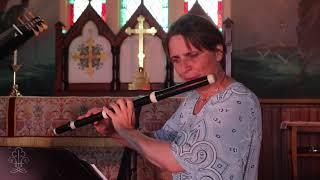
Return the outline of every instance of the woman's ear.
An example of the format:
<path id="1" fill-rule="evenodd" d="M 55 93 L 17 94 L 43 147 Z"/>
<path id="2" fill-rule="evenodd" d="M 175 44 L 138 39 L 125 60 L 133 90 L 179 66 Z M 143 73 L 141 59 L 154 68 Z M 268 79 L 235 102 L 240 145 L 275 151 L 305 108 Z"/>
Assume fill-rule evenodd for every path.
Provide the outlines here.
<path id="1" fill-rule="evenodd" d="M 222 61 L 224 53 L 223 50 L 223 46 L 220 44 L 219 43 L 216 47 L 216 57 L 218 62 Z"/>

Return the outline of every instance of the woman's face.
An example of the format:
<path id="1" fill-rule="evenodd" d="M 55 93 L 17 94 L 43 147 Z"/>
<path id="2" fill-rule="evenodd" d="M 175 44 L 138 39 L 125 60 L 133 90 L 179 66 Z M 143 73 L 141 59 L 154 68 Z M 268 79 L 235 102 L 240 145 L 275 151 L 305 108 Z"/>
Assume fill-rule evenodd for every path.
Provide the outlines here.
<path id="1" fill-rule="evenodd" d="M 217 58 L 217 52 L 209 51 L 205 49 L 201 50 L 196 49 L 190 42 L 188 47 L 182 35 L 175 35 L 170 38 L 168 46 L 169 48 L 170 59 L 175 69 L 178 74 L 183 80 L 187 81 L 203 76 L 210 74 L 217 74 L 219 70 L 220 66 L 219 62 L 222 58 Z"/>

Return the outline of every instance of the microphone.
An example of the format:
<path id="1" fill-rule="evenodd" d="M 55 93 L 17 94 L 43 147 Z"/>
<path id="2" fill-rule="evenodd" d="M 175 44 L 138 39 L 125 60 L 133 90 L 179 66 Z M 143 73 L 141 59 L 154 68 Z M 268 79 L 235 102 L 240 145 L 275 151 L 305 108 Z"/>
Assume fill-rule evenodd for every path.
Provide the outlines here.
<path id="1" fill-rule="evenodd" d="M 155 103 L 166 98 L 180 94 L 188 91 L 193 90 L 206 85 L 214 83 L 215 81 L 214 75 L 210 74 L 210 75 L 205 76 L 180 84 L 164 89 L 156 91 L 151 92 L 148 96 L 144 96 L 133 101 L 133 104 L 135 108 L 137 108 L 151 103 Z M 98 121 L 109 118 L 105 111 L 103 111 L 98 113 L 82 119 L 78 120 L 74 120 L 69 122 L 54 129 L 53 130 L 54 134 L 57 135 L 86 125 Z"/>

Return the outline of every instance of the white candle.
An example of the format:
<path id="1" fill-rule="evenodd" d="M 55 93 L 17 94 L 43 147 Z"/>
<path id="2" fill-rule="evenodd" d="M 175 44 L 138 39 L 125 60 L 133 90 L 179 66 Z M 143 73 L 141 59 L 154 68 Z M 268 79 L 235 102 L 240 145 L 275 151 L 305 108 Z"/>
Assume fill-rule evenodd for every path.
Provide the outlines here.
<path id="1" fill-rule="evenodd" d="M 14 50 L 13 61 L 13 65 L 17 65 L 17 50 Z"/>
<path id="2" fill-rule="evenodd" d="M 13 75 L 13 85 L 17 84 L 16 83 L 16 72 L 14 70 Z"/>

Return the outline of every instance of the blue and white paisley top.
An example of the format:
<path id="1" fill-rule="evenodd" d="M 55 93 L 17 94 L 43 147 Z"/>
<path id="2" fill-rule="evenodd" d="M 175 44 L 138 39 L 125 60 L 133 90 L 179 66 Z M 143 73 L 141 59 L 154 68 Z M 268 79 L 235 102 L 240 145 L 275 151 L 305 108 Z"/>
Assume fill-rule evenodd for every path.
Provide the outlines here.
<path id="1" fill-rule="evenodd" d="M 258 177 L 258 165 L 260 149 L 262 137 L 262 127 L 260 103 L 254 93 L 238 82 L 234 82 L 227 87 L 223 92 L 211 97 L 198 114 L 194 115 L 193 112 L 194 107 L 200 95 L 195 91 L 189 93 L 185 100 L 162 128 L 154 133 L 155 138 L 171 142 L 171 150 L 177 160 L 185 171 L 173 174 L 173 180 L 211 180 L 256 180 Z"/>

